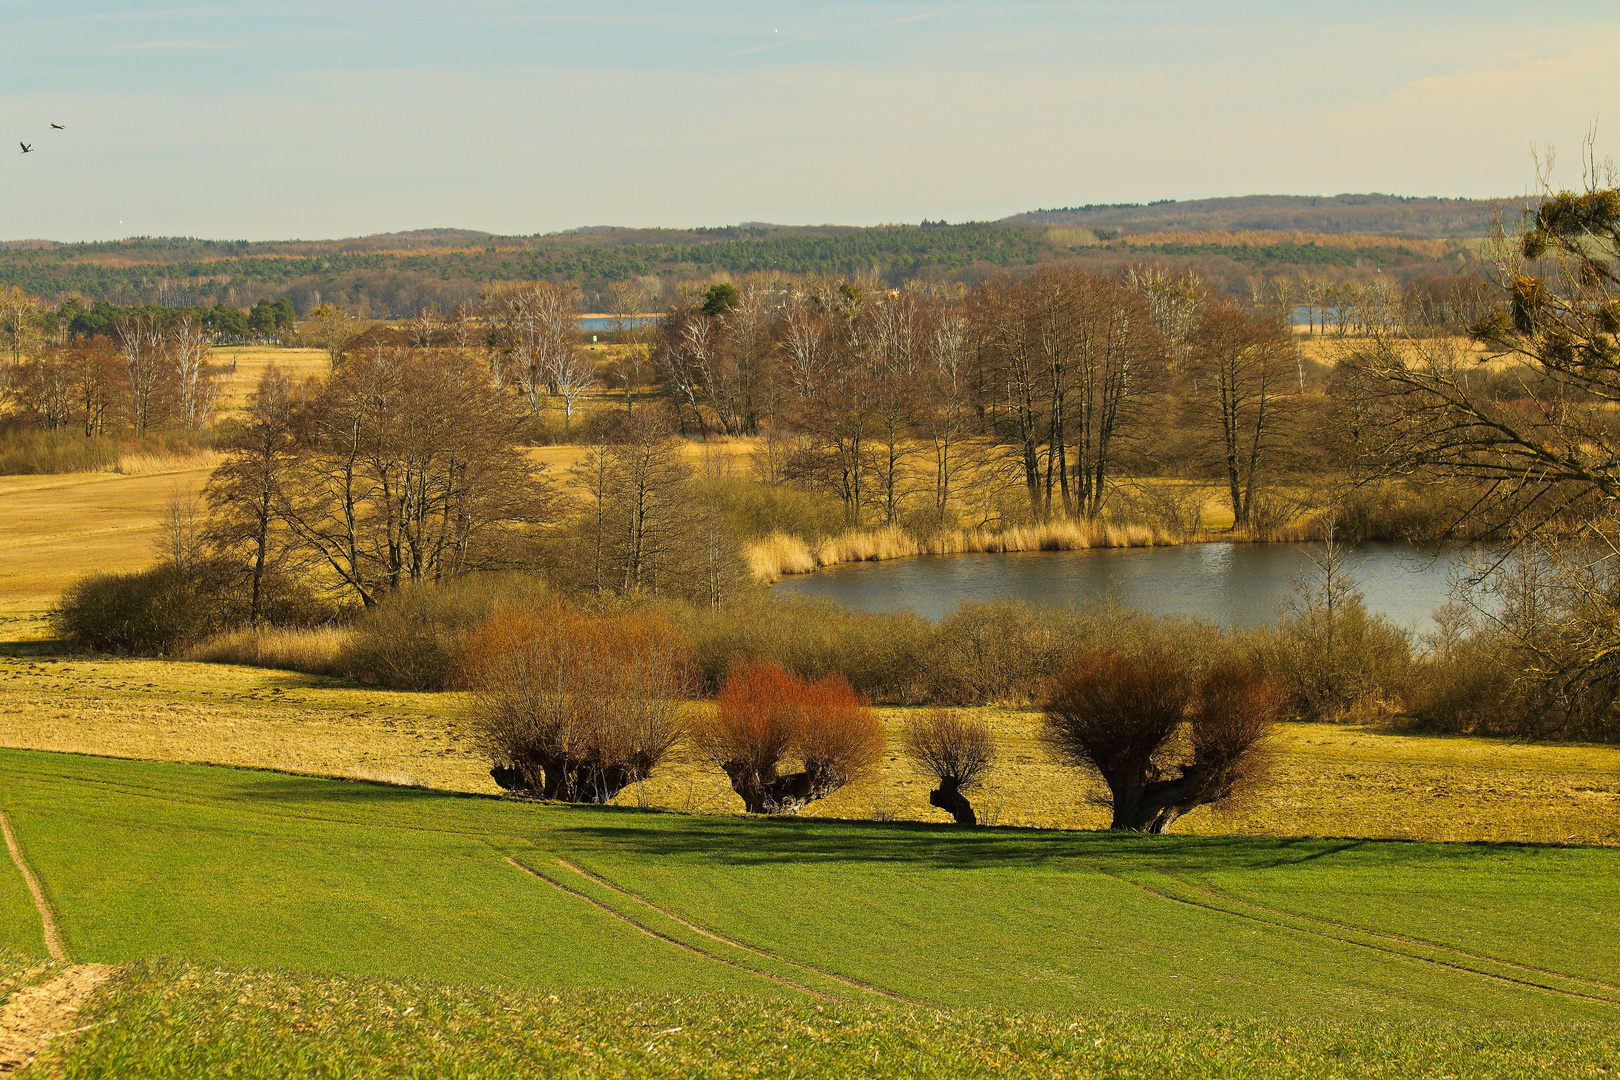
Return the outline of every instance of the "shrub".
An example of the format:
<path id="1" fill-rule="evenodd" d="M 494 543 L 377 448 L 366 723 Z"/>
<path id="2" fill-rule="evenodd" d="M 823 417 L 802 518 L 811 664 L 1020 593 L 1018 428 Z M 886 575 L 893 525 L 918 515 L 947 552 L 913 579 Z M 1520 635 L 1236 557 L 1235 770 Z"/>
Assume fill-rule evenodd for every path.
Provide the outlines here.
<path id="1" fill-rule="evenodd" d="M 1281 712 L 1284 691 L 1251 666 L 1227 662 L 1214 663 L 1199 681 L 1183 662 L 1161 644 L 1131 657 L 1117 652 L 1085 652 L 1058 678 L 1046 703 L 1043 736 L 1057 757 L 1068 764 L 1095 770 L 1107 787 L 1112 829 L 1160 833 L 1191 809 L 1228 800 L 1259 778 L 1264 762 L 1256 753 Z"/>
<path id="2" fill-rule="evenodd" d="M 876 712 L 836 673 L 808 683 L 767 660 L 745 660 L 734 665 L 719 692 L 714 718 L 697 728 L 694 740 L 700 754 L 725 772 L 750 813 L 792 812 L 869 773 L 881 758 L 885 743 Z M 799 765 L 797 771 L 783 772 L 793 764 Z"/>
<path id="3" fill-rule="evenodd" d="M 682 736 L 686 696 L 691 692 L 691 668 L 684 642 L 666 621 L 642 614 L 595 616 L 553 606 L 533 610 L 502 609 L 466 641 L 464 678 L 474 691 L 474 725 L 492 762 L 491 774 L 500 786 L 545 798 L 574 802 L 606 803 L 628 785 L 647 778 Z"/>
<path id="4" fill-rule="evenodd" d="M 92 575 L 75 582 L 64 594 L 52 616 L 53 630 L 73 648 L 101 652 L 163 655 L 180 651 L 227 625 L 230 618 L 213 590 L 199 587 L 199 580 L 166 563 L 146 570 L 131 573 Z"/>
<path id="5" fill-rule="evenodd" d="M 517 603 L 541 592 L 539 581 L 514 575 L 480 575 L 457 579 L 443 584 L 410 586 L 397 591 L 362 612 L 356 619 L 338 660 L 344 672 L 361 682 L 398 690 L 438 691 L 454 687 L 465 665 L 464 646 L 470 634 L 488 619 L 500 602 Z"/>
<path id="6" fill-rule="evenodd" d="M 927 698 L 942 704 L 1018 704 L 1039 698 L 1049 677 L 1061 666 L 1061 658 L 1072 649 L 1077 617 L 1068 611 L 1036 610 L 1020 603 L 963 604 L 940 623 L 928 660 Z"/>
<path id="7" fill-rule="evenodd" d="M 1308 720 L 1328 720 L 1363 713 L 1397 697 L 1411 660 L 1411 636 L 1384 618 L 1368 613 L 1362 594 L 1345 567 L 1345 549 L 1330 539 L 1316 565 L 1315 573 L 1296 583 L 1296 594 L 1269 644 L 1268 668 L 1286 685 L 1294 714 Z"/>
<path id="8" fill-rule="evenodd" d="M 922 700 L 935 627 L 910 612 L 874 613 L 852 611 L 839 605 L 761 598 L 718 609 L 679 608 L 676 614 L 689 635 L 704 692 L 713 694 L 735 664 L 747 659 L 767 659 L 801 679 L 816 680 L 834 673 L 842 675 L 856 691 L 874 700 L 904 702 Z"/>
<path id="9" fill-rule="evenodd" d="M 67 589 L 52 617 L 54 629 L 71 647 L 96 651 L 157 655 L 171 655 L 183 652 L 209 637 L 245 623 L 248 615 L 246 596 L 240 586 L 245 567 L 223 559 L 167 561 L 140 572 L 88 576 Z M 276 573 L 265 578 L 265 610 L 268 621 L 287 625 L 331 620 L 333 611 L 318 601 L 305 584 Z"/>
<path id="10" fill-rule="evenodd" d="M 951 814 L 958 824 L 977 825 L 977 818 L 970 802 L 962 793 L 979 785 L 994 762 L 995 746 L 988 723 L 982 719 L 971 719 L 944 709 L 932 709 L 911 720 L 906 727 L 904 747 L 907 756 L 917 770 L 936 779 L 939 787 L 929 793 L 930 804 Z"/>
<path id="11" fill-rule="evenodd" d="M 1591 704 L 1576 695 L 1560 695 L 1557 683 L 1535 672 L 1546 660 L 1522 647 L 1506 632 L 1475 631 L 1430 651 L 1412 664 L 1402 693 L 1407 714 L 1418 726 L 1431 731 L 1459 734 L 1485 734 L 1536 737 L 1551 733 L 1560 737 L 1598 736 L 1602 732 L 1580 727 Z M 1552 640 L 1539 642 L 1551 655 Z"/>
<path id="12" fill-rule="evenodd" d="M 0 436 L 0 475 L 24 475 L 103 471 L 111 468 L 118 459 L 120 451 L 118 444 L 103 436 L 85 436 L 68 431 L 43 431 L 22 429 L 6 432 Z"/>
<path id="13" fill-rule="evenodd" d="M 1411 659 L 1411 636 L 1380 616 L 1370 615 L 1358 597 L 1336 612 L 1310 612 L 1285 619 L 1270 640 L 1268 666 L 1287 688 L 1291 711 L 1304 720 L 1329 720 L 1366 714 L 1395 699 L 1406 682 Z"/>

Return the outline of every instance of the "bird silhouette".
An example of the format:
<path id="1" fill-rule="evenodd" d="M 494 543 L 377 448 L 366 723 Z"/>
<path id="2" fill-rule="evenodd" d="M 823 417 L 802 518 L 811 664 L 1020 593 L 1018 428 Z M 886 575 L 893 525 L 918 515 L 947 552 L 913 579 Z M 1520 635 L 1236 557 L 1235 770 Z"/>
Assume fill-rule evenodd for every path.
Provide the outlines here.
<path id="1" fill-rule="evenodd" d="M 30 144 L 19 142 L 21 148 L 21 152 L 25 154 L 33 151 Z"/>
<path id="2" fill-rule="evenodd" d="M 50 125 L 51 128 L 58 130 L 65 130 L 65 126 L 52 122 Z"/>

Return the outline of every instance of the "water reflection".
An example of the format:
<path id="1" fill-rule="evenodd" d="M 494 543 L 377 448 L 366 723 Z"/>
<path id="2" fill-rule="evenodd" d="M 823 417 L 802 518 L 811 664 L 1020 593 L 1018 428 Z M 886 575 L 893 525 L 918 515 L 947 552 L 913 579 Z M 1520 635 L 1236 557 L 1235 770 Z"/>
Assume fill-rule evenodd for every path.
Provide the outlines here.
<path id="1" fill-rule="evenodd" d="M 852 608 L 877 611 L 909 610 L 936 620 L 961 603 L 1019 599 L 1035 605 L 1091 605 L 1105 602 L 1111 591 L 1121 605 L 1153 613 L 1189 615 L 1222 625 L 1255 626 L 1273 622 L 1301 575 L 1311 570 L 1310 554 L 1321 555 L 1317 545 L 1211 543 L 1159 548 L 1095 549 L 1087 551 L 929 557 L 843 566 L 781 581 L 776 587 L 787 595 L 832 599 Z M 1369 609 L 1419 633 L 1432 627 L 1432 610 L 1448 601 L 1452 571 L 1466 572 L 1466 553 L 1430 554 L 1401 541 L 1355 545 L 1345 563 L 1365 595 Z"/>

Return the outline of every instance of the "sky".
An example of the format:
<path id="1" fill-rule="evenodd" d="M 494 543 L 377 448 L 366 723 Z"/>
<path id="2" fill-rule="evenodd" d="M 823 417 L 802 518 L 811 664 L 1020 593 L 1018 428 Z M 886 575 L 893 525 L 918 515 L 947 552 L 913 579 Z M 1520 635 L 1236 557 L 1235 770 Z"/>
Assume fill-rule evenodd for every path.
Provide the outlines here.
<path id="1" fill-rule="evenodd" d="M 242 4 L 153 0 L 0 0 L 0 239 L 92 240 L 157 234 L 229 239 L 335 238 L 437 226 L 526 235 L 597 224 L 682 227 L 764 221 L 797 224 L 988 220 L 1039 207 L 1236 195 L 1361 192 L 1480 197 L 1521 195 L 1537 184 L 1532 147 L 1554 146 L 1559 185 L 1579 185 L 1582 141 L 1595 124 L 1599 157 L 1620 143 L 1620 3 L 1603 2 L 1172 0 L 1047 3 L 528 2 L 488 0 Z"/>

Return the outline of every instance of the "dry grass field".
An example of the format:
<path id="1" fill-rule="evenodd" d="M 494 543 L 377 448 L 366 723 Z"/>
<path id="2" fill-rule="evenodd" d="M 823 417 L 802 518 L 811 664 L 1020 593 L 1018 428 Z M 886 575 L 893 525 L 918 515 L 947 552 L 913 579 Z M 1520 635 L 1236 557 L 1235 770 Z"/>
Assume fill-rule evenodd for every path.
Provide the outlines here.
<path id="1" fill-rule="evenodd" d="M 294 379 L 323 378 L 330 372 L 330 357 L 324 349 L 298 349 L 256 345 L 240 346 L 215 346 L 210 353 L 210 360 L 215 365 L 219 390 L 216 416 L 222 418 L 242 408 L 265 369 L 273 363 Z"/>
<path id="2" fill-rule="evenodd" d="M 331 679 L 233 666 L 101 658 L 32 659 L 0 657 L 0 746 L 265 768 L 491 794 L 497 791 L 464 717 L 466 698 L 456 694 L 411 694 L 375 690 Z M 1518 744 L 1481 738 L 1421 736 L 1361 727 L 1293 724 L 1285 726 L 1275 742 L 1274 783 L 1248 805 L 1217 819 L 1202 810 L 1177 825 L 1178 832 L 1299 836 L 1620 844 L 1620 747 Z M 1000 762 L 987 789 L 974 800 L 987 820 L 1001 825 L 1096 828 L 1107 822 L 1068 769 L 1052 764 L 1036 738 L 1037 713 L 989 708 L 985 711 L 1001 743 Z M 846 789 L 808 811 L 813 816 L 944 821 L 927 803 L 928 785 L 892 752 L 877 781 Z M 618 800 L 690 811 L 731 813 L 741 808 L 719 771 L 680 761 Z M 882 709 L 894 748 L 906 709 Z"/>
<path id="3" fill-rule="evenodd" d="M 212 466 L 206 458 L 202 464 L 180 462 L 191 467 L 133 475 L 110 473 L 16 476 L 0 476 L 0 640 L 23 640 L 44 635 L 43 614 L 76 578 L 94 571 L 130 571 L 151 564 L 162 517 L 172 497 L 200 493 Z"/>

